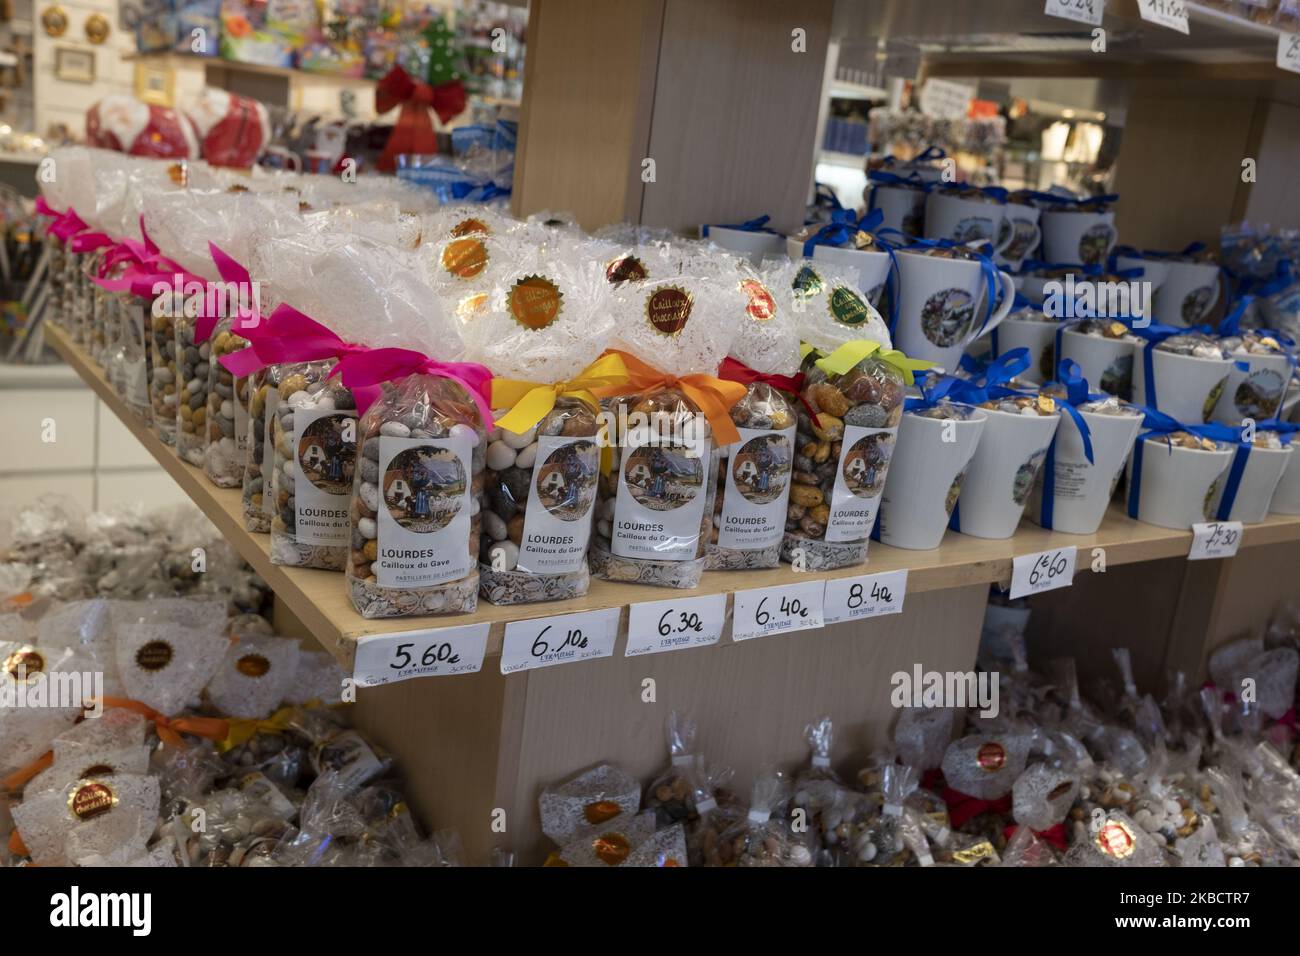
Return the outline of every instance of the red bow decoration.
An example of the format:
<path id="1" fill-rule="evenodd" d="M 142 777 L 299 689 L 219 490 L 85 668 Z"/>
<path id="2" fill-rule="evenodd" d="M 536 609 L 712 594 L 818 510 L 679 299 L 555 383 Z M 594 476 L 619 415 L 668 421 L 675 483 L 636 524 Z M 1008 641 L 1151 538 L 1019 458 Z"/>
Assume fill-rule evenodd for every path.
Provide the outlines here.
<path id="1" fill-rule="evenodd" d="M 376 113 L 383 114 L 398 106 L 402 109 L 376 167 L 382 172 L 393 172 L 396 168 L 396 156 L 404 154 L 433 154 L 437 152 L 437 139 L 429 111 L 433 109 L 444 124 L 466 109 L 466 96 L 463 82 L 456 80 L 436 86 L 414 80 L 399 66 L 395 66 L 377 83 L 375 95 Z"/>
<path id="2" fill-rule="evenodd" d="M 789 393 L 797 397 L 803 407 L 808 413 L 812 421 L 820 425 L 817 413 L 803 396 L 804 375 L 800 373 L 790 376 L 761 373 L 728 356 L 720 364 L 718 374 L 719 378 L 748 386 L 755 382 L 761 382 L 779 390 Z"/>
<path id="3" fill-rule="evenodd" d="M 948 807 L 951 826 L 955 829 L 959 828 L 971 819 L 985 812 L 992 812 L 1003 816 L 1011 812 L 1012 798 L 1010 792 L 994 800 L 983 800 L 953 789 L 945 785 L 940 795 Z"/>
<path id="4" fill-rule="evenodd" d="M 1068 843 L 1064 823 L 1060 822 L 1043 831 L 1033 830 L 1033 834 L 1059 851 L 1064 852 L 1068 850 Z M 1010 840 L 1019 827 L 1013 824 L 1004 828 L 1004 837 Z"/>

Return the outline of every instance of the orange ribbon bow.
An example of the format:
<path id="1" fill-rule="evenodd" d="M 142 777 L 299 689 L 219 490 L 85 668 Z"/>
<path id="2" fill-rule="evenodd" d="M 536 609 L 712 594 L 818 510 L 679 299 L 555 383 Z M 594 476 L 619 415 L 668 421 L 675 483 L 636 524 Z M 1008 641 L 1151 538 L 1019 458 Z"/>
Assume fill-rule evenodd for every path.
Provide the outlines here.
<path id="1" fill-rule="evenodd" d="M 130 710 L 154 722 L 160 739 L 167 745 L 176 746 L 184 745 L 179 734 L 187 733 L 216 741 L 224 740 L 229 732 L 228 722 L 220 718 L 193 716 L 170 718 L 141 702 L 126 698 L 107 696 L 102 699 L 104 707 L 115 707 Z"/>
<path id="2" fill-rule="evenodd" d="M 722 446 L 738 442 L 740 437 L 728 410 L 746 395 L 747 389 L 745 385 L 708 375 L 695 373 L 678 378 L 653 367 L 626 352 L 610 349 L 608 354 L 616 354 L 622 358 L 628 374 L 628 383 L 597 387 L 590 390 L 598 397 L 644 393 L 657 388 L 678 388 L 699 408 L 709 422 L 716 444 Z"/>

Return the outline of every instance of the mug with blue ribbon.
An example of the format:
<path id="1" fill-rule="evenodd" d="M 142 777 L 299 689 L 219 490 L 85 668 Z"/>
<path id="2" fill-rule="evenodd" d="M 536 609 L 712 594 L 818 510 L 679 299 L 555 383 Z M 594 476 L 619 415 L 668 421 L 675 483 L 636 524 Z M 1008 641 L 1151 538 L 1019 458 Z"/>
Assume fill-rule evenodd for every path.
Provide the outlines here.
<path id="1" fill-rule="evenodd" d="M 1246 523 L 1258 523 L 1267 516 L 1273 496 L 1294 452 L 1291 445 L 1294 434 L 1300 428 L 1300 424 L 1271 419 L 1255 423 L 1255 432 L 1273 433 L 1277 436 L 1278 446 L 1260 446 L 1248 440 L 1248 429 L 1241 429 L 1242 433 L 1234 449 L 1234 456 L 1217 501 L 1213 502 L 1215 519 L 1221 521 L 1240 520 Z"/>
<path id="2" fill-rule="evenodd" d="M 745 256 L 756 266 L 761 265 L 764 256 L 780 256 L 785 248 L 785 237 L 768 226 L 770 215 L 762 215 L 741 223 L 728 223 L 704 224 L 700 226 L 700 238 L 710 240 L 720 247 Z"/>
<path id="3" fill-rule="evenodd" d="M 923 234 L 925 204 L 928 191 L 932 186 L 932 182 L 923 179 L 917 171 L 895 172 L 883 169 L 874 169 L 867 172 L 868 186 L 865 192 L 868 212 L 878 211 L 882 214 L 884 226 L 910 238 L 919 237 Z"/>
<path id="4" fill-rule="evenodd" d="M 1167 414 L 1179 420 L 1197 423 L 1209 422 L 1225 389 L 1234 363 L 1218 347 L 1216 356 L 1198 356 L 1160 349 L 1160 345 L 1172 337 L 1197 332 L 1213 335 L 1212 330 L 1175 327 L 1156 322 L 1141 324 L 1131 321 L 1127 323 L 1134 334 L 1143 340 L 1139 360 L 1135 365 L 1133 381 L 1133 398 L 1136 403 Z M 1248 367 L 1244 361 L 1239 368 L 1243 370 Z"/>
<path id="5" fill-rule="evenodd" d="M 1129 482 L 1126 509 L 1129 516 L 1147 523 L 1182 530 L 1211 516 L 1211 502 L 1218 489 L 1218 481 L 1228 472 L 1223 494 L 1229 498 L 1229 510 L 1236 496 L 1249 451 L 1242 458 L 1240 468 L 1229 467 L 1233 448 L 1243 444 L 1243 431 L 1218 424 L 1188 424 L 1155 409 L 1144 408 L 1142 430 L 1136 440 L 1129 462 Z M 1212 444 L 1213 448 L 1184 448 L 1175 444 L 1169 436 L 1182 432 Z M 1148 439 L 1158 440 L 1147 450 Z M 1144 484 L 1149 494 L 1143 497 Z"/>
<path id="6" fill-rule="evenodd" d="M 1223 343 L 1233 360 L 1226 387 L 1212 415 L 1215 421 L 1236 426 L 1246 417 L 1257 421 L 1281 417 L 1290 384 L 1295 375 L 1297 360 L 1295 340 L 1277 329 L 1242 327 L 1242 320 L 1255 302 L 1254 295 L 1247 293 L 1239 296 L 1215 332 L 1225 340 L 1241 340 Z"/>

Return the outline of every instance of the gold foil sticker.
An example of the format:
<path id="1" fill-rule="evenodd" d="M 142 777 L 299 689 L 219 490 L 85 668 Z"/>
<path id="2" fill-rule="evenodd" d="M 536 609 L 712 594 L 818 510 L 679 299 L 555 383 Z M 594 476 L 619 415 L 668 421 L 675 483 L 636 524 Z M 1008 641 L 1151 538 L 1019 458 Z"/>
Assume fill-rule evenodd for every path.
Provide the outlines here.
<path id="1" fill-rule="evenodd" d="M 767 288 L 759 280 L 745 279 L 739 283 L 740 290 L 747 296 L 747 303 L 745 307 L 746 314 L 753 320 L 762 322 L 770 320 L 774 317 L 776 310 L 775 300 Z"/>
<path id="2" fill-rule="evenodd" d="M 96 781 L 90 781 L 75 789 L 69 797 L 68 805 L 70 812 L 80 820 L 88 820 L 110 811 L 117 805 L 119 799 L 114 791 L 106 784 Z"/>
<path id="3" fill-rule="evenodd" d="M 995 772 L 1002 769 L 1005 764 L 1006 754 L 1002 745 L 996 742 L 988 742 L 981 746 L 977 752 L 976 759 L 977 765 L 987 772 Z"/>
<path id="4" fill-rule="evenodd" d="M 13 680 L 26 683 L 33 680 L 45 670 L 45 659 L 38 651 L 31 649 L 15 651 L 4 660 L 3 669 Z"/>
<path id="5" fill-rule="evenodd" d="M 976 863 L 983 859 L 992 857 L 995 851 L 990 842 L 986 840 L 972 846 L 953 852 L 953 860 L 957 863 L 968 864 Z"/>
<path id="6" fill-rule="evenodd" d="M 607 281 L 615 285 L 630 281 L 642 281 L 648 278 L 649 274 L 644 264 L 638 257 L 631 255 L 625 255 L 612 260 L 607 264 L 605 272 Z"/>
<path id="7" fill-rule="evenodd" d="M 1044 414 L 1053 414 L 1056 410 L 1056 402 L 1049 396 L 1039 394 L 1037 397 L 1037 406 L 1040 412 Z"/>
<path id="8" fill-rule="evenodd" d="M 476 277 L 484 271 L 488 262 L 487 248 L 481 238 L 468 237 L 453 240 L 444 247 L 441 257 L 442 266 L 451 274 L 463 279 Z"/>
<path id="9" fill-rule="evenodd" d="M 851 326 L 861 325 L 869 316 L 869 310 L 866 302 L 857 291 L 847 286 L 839 285 L 834 288 L 828 297 L 828 309 L 833 319 L 839 323 Z"/>
<path id="10" fill-rule="evenodd" d="M 149 642 L 139 648 L 135 656 L 136 665 L 144 670 L 155 671 L 160 671 L 169 665 L 174 653 L 173 648 L 165 641 L 158 640 Z"/>
<path id="11" fill-rule="evenodd" d="M 609 833 L 600 836 L 593 840 L 592 846 L 595 854 L 601 861 L 610 866 L 617 866 L 624 862 L 631 852 L 631 846 L 627 837 L 620 833 Z"/>
<path id="12" fill-rule="evenodd" d="M 1135 834 L 1123 821 L 1111 820 L 1101 826 L 1094 837 L 1094 841 L 1099 851 L 1116 859 L 1126 859 L 1136 851 L 1136 843 Z"/>
<path id="13" fill-rule="evenodd" d="M 472 294 L 461 299 L 456 308 L 456 313 L 463 321 L 471 319 L 483 311 L 489 298 L 488 293 L 481 292 Z"/>
<path id="14" fill-rule="evenodd" d="M 491 231 L 485 222 L 475 217 L 469 217 L 461 221 L 451 228 L 449 235 L 452 238 L 460 238 L 472 235 L 490 235 Z"/>
<path id="15" fill-rule="evenodd" d="M 558 316 L 562 308 L 563 295 L 552 281 L 542 276 L 531 275 L 519 279 L 510 291 L 507 305 L 511 314 L 518 323 L 532 330 L 540 330 L 549 326 Z"/>
<path id="16" fill-rule="evenodd" d="M 673 286 L 661 286 L 653 291 L 646 299 L 646 316 L 651 326 L 662 335 L 669 336 L 678 335 L 687 323 L 693 304 L 693 297 L 683 289 Z"/>
<path id="17" fill-rule="evenodd" d="M 248 677 L 259 678 L 265 675 L 271 668 L 270 661 L 264 656 L 257 654 L 249 654 L 241 657 L 237 660 L 235 667 L 238 672 Z"/>
<path id="18" fill-rule="evenodd" d="M 619 815 L 622 811 L 620 805 L 615 801 L 604 800 L 591 803 L 584 807 L 584 817 L 590 824 L 597 825 L 608 821 Z"/>

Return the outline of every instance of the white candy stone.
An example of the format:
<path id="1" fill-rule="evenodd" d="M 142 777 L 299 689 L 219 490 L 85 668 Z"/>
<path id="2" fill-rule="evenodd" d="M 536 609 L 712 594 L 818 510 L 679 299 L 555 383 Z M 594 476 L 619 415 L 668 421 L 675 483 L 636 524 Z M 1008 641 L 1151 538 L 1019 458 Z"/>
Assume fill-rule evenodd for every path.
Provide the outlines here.
<path id="1" fill-rule="evenodd" d="M 877 849 L 874 843 L 868 842 L 862 848 L 859 853 L 859 859 L 864 862 L 868 862 L 874 859 L 877 854 Z"/>
<path id="2" fill-rule="evenodd" d="M 378 513 L 379 495 L 377 486 L 367 482 L 362 482 L 359 487 L 359 493 L 363 502 L 370 511 Z"/>
<path id="3" fill-rule="evenodd" d="M 409 437 L 411 432 L 410 428 L 401 422 L 397 421 L 387 421 L 382 424 L 380 430 L 381 435 L 393 437 L 404 438 Z"/>
<path id="4" fill-rule="evenodd" d="M 470 514 L 471 518 L 479 513 L 481 509 L 481 505 L 478 498 L 471 498 Z"/>
<path id="5" fill-rule="evenodd" d="M 200 345 L 198 350 L 201 359 L 205 360 L 209 358 L 210 354 L 210 342 L 205 342 Z"/>
<path id="6" fill-rule="evenodd" d="M 502 541 L 508 537 L 508 531 L 506 523 L 499 515 L 491 511 L 485 511 L 483 515 L 482 530 L 494 541 Z"/>
<path id="7" fill-rule="evenodd" d="M 314 404 L 315 410 L 332 410 L 336 408 L 336 404 L 334 398 L 330 395 L 326 394 L 317 396 Z"/>
<path id="8" fill-rule="evenodd" d="M 505 470 L 516 462 L 516 451 L 503 441 L 495 441 L 488 446 L 486 456 L 486 464 L 488 468 L 497 471 Z"/>
<path id="9" fill-rule="evenodd" d="M 604 537 L 612 537 L 612 523 L 606 520 L 600 520 L 597 525 L 597 530 L 600 535 Z"/>
<path id="10" fill-rule="evenodd" d="M 219 446 L 222 453 L 229 457 L 234 455 L 236 450 L 236 445 L 233 438 L 224 437 L 219 441 Z"/>
<path id="11" fill-rule="evenodd" d="M 493 544 L 489 550 L 489 565 L 498 570 L 513 571 L 517 566 L 519 554 L 519 548 L 512 542 L 507 540 Z"/>
<path id="12" fill-rule="evenodd" d="M 459 423 L 451 427 L 449 434 L 451 438 L 458 438 L 463 437 L 467 439 L 472 447 L 476 447 L 479 442 L 479 436 L 477 431 L 472 427 L 463 423 Z"/>
<path id="13" fill-rule="evenodd" d="M 515 462 L 516 466 L 525 469 L 531 469 L 536 461 L 538 450 L 538 443 L 534 442 L 519 452 Z"/>
<path id="14" fill-rule="evenodd" d="M 287 401 L 290 406 L 297 408 L 306 407 L 311 404 L 311 396 L 305 390 L 301 390 L 290 395 Z"/>
<path id="15" fill-rule="evenodd" d="M 186 384 L 186 389 L 191 396 L 199 393 L 200 390 L 203 389 L 206 383 L 201 380 L 197 377 L 195 377 Z"/>
<path id="16" fill-rule="evenodd" d="M 502 439 L 510 448 L 518 450 L 526 448 L 530 444 L 534 442 L 536 435 L 536 429 L 535 427 L 522 434 L 517 434 L 503 430 L 502 433 Z"/>
<path id="17" fill-rule="evenodd" d="M 377 525 L 374 519 L 367 517 L 361 517 L 358 522 L 358 529 L 362 536 L 368 539 L 374 539 L 377 535 Z"/>
<path id="18" fill-rule="evenodd" d="M 229 419 L 233 419 L 234 415 L 234 407 L 231 400 L 223 400 L 220 406 L 220 413 L 223 418 Z"/>
<path id="19" fill-rule="evenodd" d="M 1181 806 L 1178 801 L 1171 798 L 1164 802 L 1164 809 L 1168 814 L 1181 816 L 1182 810 Z"/>
<path id="20" fill-rule="evenodd" d="M 616 498 L 610 497 L 601 502 L 599 509 L 599 517 L 607 521 L 612 521 L 615 515 L 616 509 Z"/>

